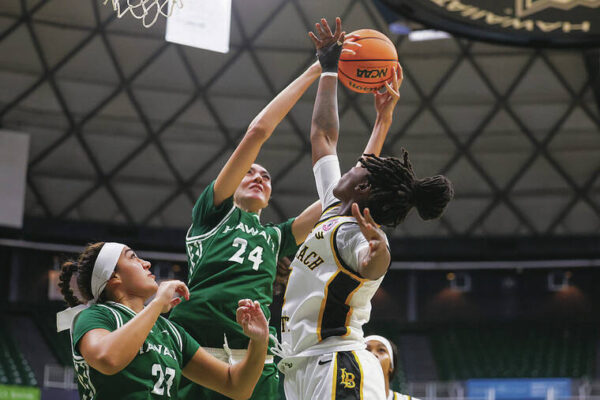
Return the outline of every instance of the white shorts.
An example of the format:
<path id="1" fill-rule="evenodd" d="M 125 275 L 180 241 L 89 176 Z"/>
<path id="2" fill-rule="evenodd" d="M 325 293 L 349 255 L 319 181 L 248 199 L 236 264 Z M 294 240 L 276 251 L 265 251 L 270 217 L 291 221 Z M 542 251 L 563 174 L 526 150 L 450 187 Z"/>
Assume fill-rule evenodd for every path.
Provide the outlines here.
<path id="1" fill-rule="evenodd" d="M 355 351 L 344 351 L 308 357 L 294 358 L 285 372 L 284 388 L 287 400 L 311 400 L 330 399 L 335 400 L 339 399 L 350 400 L 386 400 L 384 378 L 380 363 L 374 355 L 364 349 Z"/>

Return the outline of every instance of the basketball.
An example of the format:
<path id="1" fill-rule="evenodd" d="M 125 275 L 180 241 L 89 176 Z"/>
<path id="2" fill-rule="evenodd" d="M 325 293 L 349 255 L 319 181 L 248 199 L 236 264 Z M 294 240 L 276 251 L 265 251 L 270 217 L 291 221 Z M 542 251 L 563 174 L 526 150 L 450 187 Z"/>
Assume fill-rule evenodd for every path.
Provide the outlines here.
<path id="1" fill-rule="evenodd" d="M 345 44 L 343 48 L 353 50 L 356 54 L 342 53 L 338 67 L 338 76 L 340 81 L 349 89 L 360 93 L 368 93 L 373 92 L 381 88 L 393 75 L 393 68 L 398 62 L 398 57 L 396 49 L 392 41 L 385 35 L 375 30 L 369 29 L 361 29 L 348 34 L 358 36 L 354 41 L 362 45 L 361 47 Z"/>

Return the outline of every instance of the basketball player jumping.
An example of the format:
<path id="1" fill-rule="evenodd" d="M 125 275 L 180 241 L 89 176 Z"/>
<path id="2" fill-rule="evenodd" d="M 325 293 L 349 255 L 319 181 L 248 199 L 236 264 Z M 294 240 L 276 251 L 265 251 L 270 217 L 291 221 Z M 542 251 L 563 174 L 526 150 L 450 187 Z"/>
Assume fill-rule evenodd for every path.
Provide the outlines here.
<path id="1" fill-rule="evenodd" d="M 365 347 L 362 326 L 369 320 L 371 308 L 370 301 L 387 271 L 391 259 L 386 236 L 378 224 L 393 226 L 400 224 L 410 210 L 415 206 L 423 219 L 438 218 L 454 194 L 450 181 L 442 176 L 416 179 L 407 155 L 403 150 L 402 159 L 378 157 L 367 153 L 359 160 L 359 164 L 341 176 L 336 151 L 339 127 L 337 105 L 337 67 L 344 39 L 339 17 L 333 34 L 324 18 L 316 27 L 317 35 L 308 33 L 316 47 L 322 70 L 313 112 L 311 134 L 313 168 L 318 193 L 324 210 L 319 222 L 310 233 L 293 260 L 282 312 L 282 360 L 278 366 L 285 374 L 285 391 L 287 400 L 332 399 L 357 399 L 386 400 L 384 379 L 379 362 Z"/>
<path id="2" fill-rule="evenodd" d="M 192 223 L 186 238 L 189 271 L 188 284 L 191 295 L 190 300 L 175 307 L 170 318 L 181 325 L 212 355 L 233 365 L 245 357 L 248 339 L 235 320 L 238 298 L 248 298 L 259 301 L 265 315 L 269 318 L 273 283 L 276 273 L 276 262 L 280 257 L 293 255 L 319 218 L 321 206 L 318 202 L 309 207 L 297 217 L 277 225 L 260 223 L 260 213 L 268 204 L 271 193 L 271 177 L 268 171 L 255 161 L 262 146 L 294 105 L 321 73 L 321 66 L 317 61 L 272 100 L 251 123 L 242 140 L 216 178 L 199 197 L 192 212 Z M 375 94 L 375 105 L 378 112 L 378 118 L 373 130 L 373 137 L 365 151 L 379 154 L 386 134 L 390 126 L 386 116 L 398 100 L 385 93 Z M 251 399 L 273 400 L 278 398 L 279 376 L 271 354 L 266 360 L 263 372 Z M 183 399 L 225 399 L 219 394 L 183 378 L 179 396 Z M 270 331 L 275 334 L 275 327 Z"/>

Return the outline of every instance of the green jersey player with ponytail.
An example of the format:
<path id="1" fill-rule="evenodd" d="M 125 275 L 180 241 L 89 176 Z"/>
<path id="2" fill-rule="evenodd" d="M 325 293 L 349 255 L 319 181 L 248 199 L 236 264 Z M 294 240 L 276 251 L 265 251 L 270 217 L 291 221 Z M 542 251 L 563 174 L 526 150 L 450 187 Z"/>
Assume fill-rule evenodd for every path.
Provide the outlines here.
<path id="1" fill-rule="evenodd" d="M 183 327 L 212 355 L 230 364 L 235 364 L 245 357 L 248 339 L 235 321 L 236 300 L 247 295 L 260 302 L 264 314 L 269 320 L 270 314 L 268 306 L 272 303 L 272 288 L 275 278 L 277 261 L 280 257 L 293 255 L 320 216 L 320 204 L 316 203 L 309 207 L 297 217 L 279 224 L 262 224 L 260 220 L 261 210 L 267 207 L 271 193 L 271 177 L 268 171 L 255 161 L 262 146 L 289 111 L 320 74 L 320 65 L 314 64 L 270 102 L 251 123 L 245 135 L 215 180 L 200 195 L 192 211 L 192 224 L 187 233 L 186 244 L 188 259 L 188 284 L 191 295 L 190 301 L 180 304 L 172 310 L 170 319 Z M 276 399 L 278 395 L 279 377 L 272 355 L 267 355 L 263 372 L 251 399 Z M 179 394 L 181 399 L 225 399 L 220 394 L 183 379 Z"/>
<path id="2" fill-rule="evenodd" d="M 125 399 L 130 400 L 179 399 L 179 383 L 183 375 L 200 385 L 205 385 L 233 399 L 248 399 L 261 374 L 267 349 L 268 325 L 258 302 L 247 299 L 239 299 L 236 315 L 240 328 L 249 339 L 246 355 L 240 363 L 232 366 L 217 359 L 200 347 L 196 341 L 179 326 L 160 316 L 184 299 L 189 300 L 190 295 L 185 283 L 178 281 L 162 282 L 159 286 L 150 270 L 150 263 L 138 257 L 135 252 L 124 244 L 100 242 L 88 245 L 77 259 L 63 264 L 60 276 L 60 286 L 66 302 L 72 307 L 58 314 L 57 330 L 70 329 L 74 364 L 80 397 L 85 400 L 102 400 Z M 82 304 L 70 288 L 72 274 L 77 272 L 77 285 L 88 304 Z M 154 300 L 144 305 L 154 295 Z"/>

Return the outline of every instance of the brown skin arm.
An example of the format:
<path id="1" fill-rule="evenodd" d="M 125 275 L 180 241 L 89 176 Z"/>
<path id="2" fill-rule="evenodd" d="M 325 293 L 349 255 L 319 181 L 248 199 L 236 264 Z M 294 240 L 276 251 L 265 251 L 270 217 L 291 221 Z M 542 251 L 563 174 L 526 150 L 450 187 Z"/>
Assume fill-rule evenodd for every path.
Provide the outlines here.
<path id="1" fill-rule="evenodd" d="M 321 69 L 319 63 L 314 63 L 303 74 L 291 83 L 268 104 L 255 118 L 250 124 L 246 133 L 237 147 L 217 177 L 214 187 L 214 194 L 213 201 L 215 206 L 219 206 L 226 199 L 232 196 L 247 172 L 255 161 L 262 146 L 271 135 L 275 129 L 308 88 L 319 76 Z"/>
<path id="2" fill-rule="evenodd" d="M 403 74 L 401 66 L 394 67 L 392 83 L 386 81 L 384 93 L 374 92 L 374 103 L 377 114 L 376 120 L 370 138 L 362 154 L 372 154 L 379 156 L 393 120 L 393 112 L 400 97 L 399 89 L 403 80 Z M 360 166 L 359 162 L 356 166 Z"/>
<path id="3" fill-rule="evenodd" d="M 337 96 L 337 78 L 333 76 L 324 76 L 320 79 L 313 111 L 310 134 L 312 153 L 312 162 L 313 166 L 321 158 L 328 155 L 335 155 L 339 133 L 339 126 Z"/>
<path id="4" fill-rule="evenodd" d="M 372 218 L 368 208 L 363 209 L 363 216 L 361 214 L 357 203 L 352 204 L 352 214 L 356 219 L 362 234 L 369 243 L 369 248 L 359 254 L 359 265 L 358 272 L 365 278 L 372 280 L 377 280 L 386 273 L 391 261 L 391 256 L 385 240 L 385 235 Z"/>

